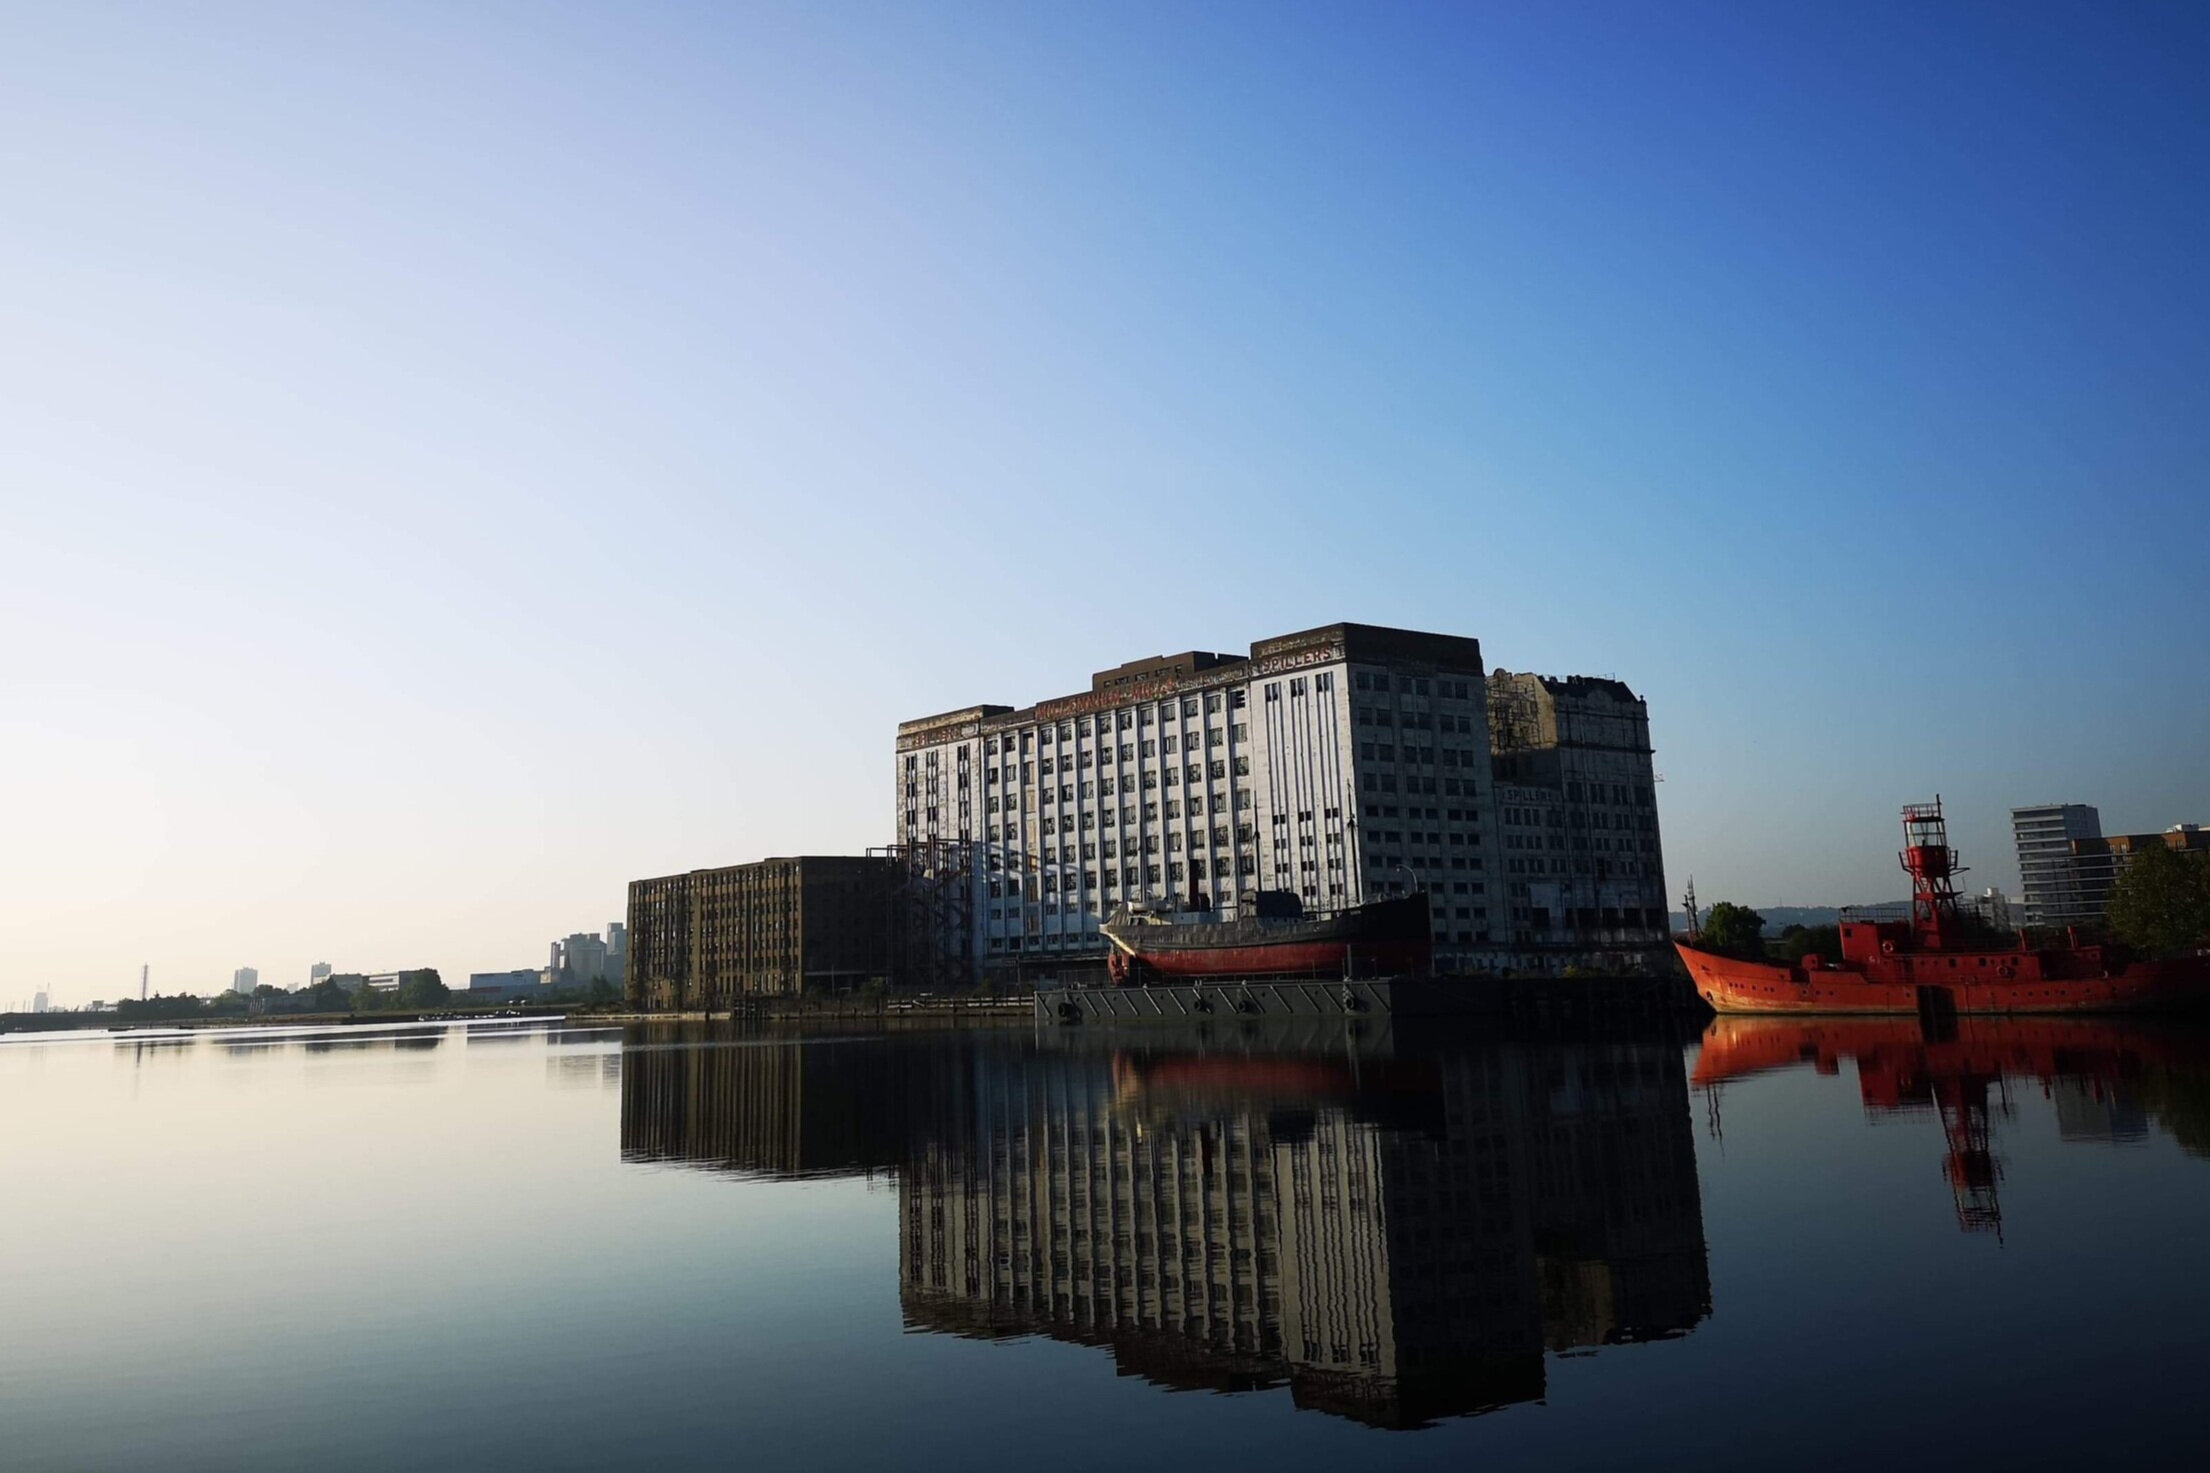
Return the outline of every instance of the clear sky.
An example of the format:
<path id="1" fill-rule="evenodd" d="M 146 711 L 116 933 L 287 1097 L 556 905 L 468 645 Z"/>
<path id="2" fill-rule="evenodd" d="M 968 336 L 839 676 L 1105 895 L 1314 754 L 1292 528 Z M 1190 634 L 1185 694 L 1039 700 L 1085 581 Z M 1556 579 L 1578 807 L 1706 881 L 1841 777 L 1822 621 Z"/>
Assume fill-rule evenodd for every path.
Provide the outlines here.
<path id="1" fill-rule="evenodd" d="M 1898 804 L 1942 792 L 1975 878 L 2014 885 L 2005 809 L 2030 800 L 2095 801 L 2114 830 L 2210 819 L 2210 11 L 2198 5 L 531 5 L 9 5 L 0 21 L 0 998 L 117 996 L 152 962 L 156 987 L 219 986 L 239 964 L 293 985 L 312 963 L 467 970 L 541 964 L 550 938 L 619 917 L 630 877 L 889 839 L 893 724 L 980 699 L 1022 703 L 1083 687 L 1089 671 L 1162 650 L 1221 648 L 1341 618 L 1477 635 L 1491 667 L 1618 675 L 1650 700 L 1670 888 L 1769 905 L 1892 897 Z"/>

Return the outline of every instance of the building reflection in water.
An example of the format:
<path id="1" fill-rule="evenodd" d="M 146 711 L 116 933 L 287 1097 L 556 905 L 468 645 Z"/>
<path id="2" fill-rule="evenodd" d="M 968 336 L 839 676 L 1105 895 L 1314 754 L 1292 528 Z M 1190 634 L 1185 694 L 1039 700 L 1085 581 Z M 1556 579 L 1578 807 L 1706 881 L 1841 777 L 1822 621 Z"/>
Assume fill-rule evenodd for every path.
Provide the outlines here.
<path id="1" fill-rule="evenodd" d="M 1035 1049 L 1025 1038 L 956 1037 L 843 1044 L 723 1043 L 667 1031 L 633 1036 L 622 1063 L 623 1159 L 776 1176 L 898 1169 L 900 1292 L 909 1328 L 979 1337 L 1043 1335 L 1106 1349 L 1120 1370 L 1168 1387 L 1236 1391 L 1287 1386 L 1298 1405 L 1406 1428 L 1542 1396 L 1546 1354 L 1683 1334 L 1711 1311 L 1685 1067 L 1678 1047 L 1659 1043 L 1470 1043 L 1404 1055 L 1334 1036 L 1332 1052 Z"/>
<path id="2" fill-rule="evenodd" d="M 1962 1231 L 2001 1233 L 2001 1164 L 1995 1149 L 1995 1125 L 2013 1116 L 2012 1087 L 2030 1084 L 2052 1101 L 2061 1140 L 2113 1144 L 2143 1141 L 2153 1118 L 2190 1154 L 2210 1155 L 2210 1034 L 2198 1028 L 2111 1018 L 2063 1017 L 1961 1018 L 1929 1030 L 1911 1017 L 1838 1018 L 1728 1017 L 1714 1018 L 1706 1029 L 1692 1082 L 1706 1094 L 1714 1126 L 1723 1121 L 1720 1103 L 1724 1086 L 1765 1073 L 1806 1066 L 1829 1076 L 1853 1061 L 1868 1116 L 1931 1114 L 1939 1119 L 1946 1147 L 1944 1169 Z"/>
<path id="3" fill-rule="evenodd" d="M 1466 1047 L 1398 1063 L 1225 1055 L 1119 1055 L 1107 1069 L 1082 1054 L 1028 1055 L 988 1082 L 967 1131 L 928 1142 L 901 1184 L 901 1281 L 907 1320 L 916 1327 L 978 1335 L 1041 1334 L 1108 1347 L 1121 1368 L 1169 1386 L 1238 1389 L 1287 1384 L 1298 1403 L 1385 1426 L 1411 1426 L 1542 1396 L 1545 1352 L 1682 1334 L 1709 1313 L 1709 1290 L 1684 1069 L 1676 1048 L 1611 1044 Z"/>

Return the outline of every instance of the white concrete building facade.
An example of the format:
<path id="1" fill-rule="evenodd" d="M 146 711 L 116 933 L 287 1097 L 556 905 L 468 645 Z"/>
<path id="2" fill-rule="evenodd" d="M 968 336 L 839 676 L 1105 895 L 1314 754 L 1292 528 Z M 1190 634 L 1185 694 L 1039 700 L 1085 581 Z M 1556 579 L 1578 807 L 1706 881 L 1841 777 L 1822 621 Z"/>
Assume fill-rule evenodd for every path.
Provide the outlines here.
<path id="1" fill-rule="evenodd" d="M 2100 913 L 2089 901 L 2072 846 L 2074 841 L 2101 837 L 2099 810 L 2091 804 L 2059 803 L 2021 806 L 2011 810 L 2016 857 L 2020 872 L 2026 925 L 2051 927 L 2092 922 Z"/>
<path id="2" fill-rule="evenodd" d="M 1088 692 L 1019 709 L 984 704 L 900 724 L 895 769 L 895 832 L 905 846 L 939 845 L 972 863 L 974 957 L 979 966 L 1102 957 L 1098 924 L 1123 902 L 1233 910 L 1257 890 L 1294 892 L 1309 910 L 1332 910 L 1421 886 L 1432 896 L 1439 966 L 1459 970 L 1546 969 L 1663 943 L 1665 910 L 1644 706 L 1622 684 L 1504 676 L 1518 710 L 1531 680 L 1549 726 L 1512 735 L 1521 785 L 1557 797 L 1561 873 L 1543 882 L 1582 903 L 1514 904 L 1504 861 L 1502 810 L 1492 766 L 1489 680 L 1476 639 L 1341 623 L 1256 643 L 1245 658 L 1196 651 L 1138 661 L 1095 675 Z M 1586 830 L 1592 762 L 1616 779 L 1602 793 L 1607 822 L 1617 795 L 1619 853 L 1606 855 L 1601 899 Z M 1573 745 L 1601 724 L 1581 714 L 1591 700 L 1616 713 L 1602 747 Z"/>

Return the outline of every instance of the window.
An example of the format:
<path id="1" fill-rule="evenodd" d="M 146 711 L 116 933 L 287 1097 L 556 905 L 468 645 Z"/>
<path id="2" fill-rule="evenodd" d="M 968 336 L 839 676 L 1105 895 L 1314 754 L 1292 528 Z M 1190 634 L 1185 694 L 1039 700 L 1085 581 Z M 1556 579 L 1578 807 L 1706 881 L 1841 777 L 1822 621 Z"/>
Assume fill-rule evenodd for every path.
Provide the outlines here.
<path id="1" fill-rule="evenodd" d="M 1214 692 L 1205 695 L 1203 699 L 1203 710 L 1209 714 L 1219 712 L 1222 708 L 1222 698 L 1220 693 Z"/>
<path id="2" fill-rule="evenodd" d="M 1187 697 L 1181 703 L 1180 712 L 1183 717 L 1193 717 L 1199 715 L 1199 706 L 1196 697 Z M 1171 714 L 1170 710 L 1162 709 L 1162 714 Z"/>
<path id="3" fill-rule="evenodd" d="M 1292 699 L 1305 697 L 1308 682 L 1302 677 L 1296 677 L 1289 680 L 1289 692 Z"/>
<path id="4" fill-rule="evenodd" d="M 1169 755 L 1174 754 L 1177 750 L 1178 737 L 1172 735 L 1167 735 L 1160 741 L 1159 749 L 1162 754 Z"/>
<path id="5" fill-rule="evenodd" d="M 1280 682 L 1269 682 L 1263 688 L 1263 698 L 1265 702 L 1272 703 L 1277 702 L 1280 698 Z"/>

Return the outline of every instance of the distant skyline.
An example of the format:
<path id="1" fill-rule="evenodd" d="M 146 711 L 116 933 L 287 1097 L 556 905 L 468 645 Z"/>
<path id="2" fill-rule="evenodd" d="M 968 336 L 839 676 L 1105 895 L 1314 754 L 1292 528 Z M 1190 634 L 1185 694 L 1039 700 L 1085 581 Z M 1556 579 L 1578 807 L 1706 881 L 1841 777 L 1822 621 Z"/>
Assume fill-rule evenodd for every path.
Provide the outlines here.
<path id="1" fill-rule="evenodd" d="M 2210 13 L 2197 6 L 583 6 L 50 6 L 0 12 L 0 549 L 0 993 L 78 1002 L 185 983 L 217 991 L 241 963 L 289 986 L 314 963 L 468 973 L 534 963 L 551 938 L 620 918 L 628 879 L 782 853 L 855 851 L 889 839 L 894 724 L 977 700 L 1027 704 L 1129 659 L 1350 619 L 1476 636 L 1491 668 L 1616 675 L 1650 702 L 1669 891 L 1771 906 L 1896 897 L 1897 806 L 1941 793 L 1974 887 L 2017 888 L 2007 810 L 2046 800 L 2095 803 L 2113 833 L 2210 819 L 2210 538 L 2210 195 Z"/>

